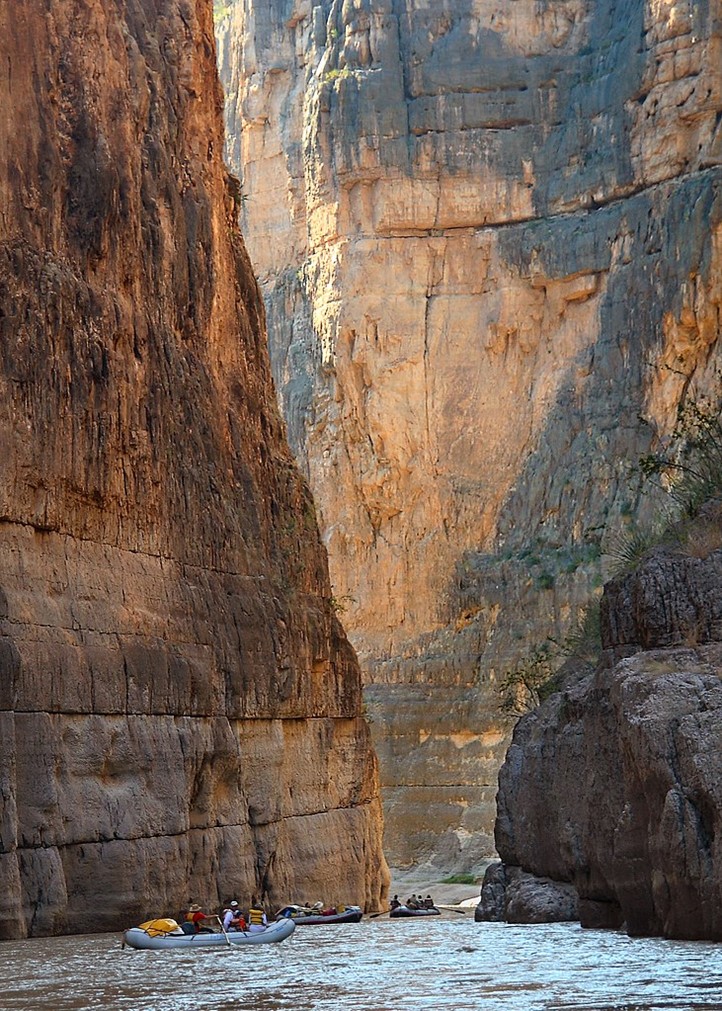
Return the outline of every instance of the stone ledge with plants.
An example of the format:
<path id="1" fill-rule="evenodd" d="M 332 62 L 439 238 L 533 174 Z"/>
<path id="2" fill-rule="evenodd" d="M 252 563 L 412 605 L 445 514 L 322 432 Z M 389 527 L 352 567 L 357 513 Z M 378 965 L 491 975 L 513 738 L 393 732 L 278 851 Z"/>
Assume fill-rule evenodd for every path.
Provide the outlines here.
<path id="1" fill-rule="evenodd" d="M 605 586 L 600 608 L 601 651 L 597 665 L 572 665 L 558 682 L 540 677 L 552 668 L 538 651 L 529 669 L 541 679 L 529 689 L 521 685 L 536 708 L 519 720 L 500 776 L 495 841 L 505 867 L 574 887 L 579 897 L 579 919 L 584 926 L 626 928 L 629 934 L 691 939 L 722 940 L 722 756 L 718 745 L 722 728 L 722 396 L 719 401 L 692 401 L 680 410 L 676 427 L 660 451 L 639 464 L 666 501 L 649 529 L 608 540 L 606 563 L 612 578 Z"/>

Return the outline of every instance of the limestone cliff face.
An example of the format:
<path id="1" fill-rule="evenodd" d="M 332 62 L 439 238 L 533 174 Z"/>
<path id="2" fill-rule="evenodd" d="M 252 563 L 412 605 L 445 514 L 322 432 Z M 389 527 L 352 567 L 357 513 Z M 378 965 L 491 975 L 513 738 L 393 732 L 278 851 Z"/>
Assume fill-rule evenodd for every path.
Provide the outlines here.
<path id="1" fill-rule="evenodd" d="M 307 470 L 329 550 L 334 591 L 363 664 L 382 768 L 390 859 L 401 864 L 424 857 L 472 863 L 491 846 L 493 781 L 507 739 L 493 712 L 493 680 L 533 642 L 567 626 L 599 580 L 593 554 L 603 532 L 637 510 L 637 490 L 628 465 L 673 423 L 677 403 L 691 390 L 707 389 L 717 363 L 721 295 L 722 25 L 719 0 L 566 0 L 556 3 L 449 0 L 432 4 L 419 0 L 236 0 L 219 31 L 231 160 L 242 176 L 242 220 L 266 299 L 273 365 L 292 444 Z"/>
<path id="2" fill-rule="evenodd" d="M 361 707 L 360 669 L 333 612 L 327 567 L 310 496 L 286 445 L 269 369 L 261 298 L 235 222 L 238 192 L 223 166 L 222 95 L 217 81 L 211 7 L 208 2 L 65 0 L 46 4 L 0 3 L 0 542 L 0 937 L 118 927 L 176 908 L 190 897 L 207 903 L 264 892 L 270 904 L 304 893 L 377 904 L 385 885 L 376 765 Z"/>
<path id="3" fill-rule="evenodd" d="M 718 744 L 722 726 L 722 553 L 718 550 L 655 550 L 632 576 L 616 579 L 604 591 L 605 664 L 593 675 L 567 688 L 518 724 L 500 779 L 497 845 L 503 861 L 533 874 L 572 883 L 579 895 L 579 916 L 584 925 L 617 927 L 624 923 L 630 933 L 693 939 L 722 939 L 722 766 Z"/>

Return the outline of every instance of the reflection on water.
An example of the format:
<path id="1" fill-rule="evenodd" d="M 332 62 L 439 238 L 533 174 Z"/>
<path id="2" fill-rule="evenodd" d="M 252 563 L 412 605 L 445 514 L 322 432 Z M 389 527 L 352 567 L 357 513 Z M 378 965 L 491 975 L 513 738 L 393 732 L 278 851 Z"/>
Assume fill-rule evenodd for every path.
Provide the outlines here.
<path id="1" fill-rule="evenodd" d="M 97 935 L 0 943 L 0 1009 L 8 1011 L 134 1011 L 238 1011 L 252 1007 L 256 1011 L 390 1011 L 422 1011 L 670 1011 L 722 1011 L 722 948 L 709 944 L 628 938 L 621 934 L 581 930 L 577 925 L 560 924 L 524 927 L 496 924 L 477 924 L 470 918 L 452 920 L 394 921 L 379 919 L 358 924 L 298 928 L 292 938 L 280 945 L 174 952 L 121 950 L 119 935 Z"/>

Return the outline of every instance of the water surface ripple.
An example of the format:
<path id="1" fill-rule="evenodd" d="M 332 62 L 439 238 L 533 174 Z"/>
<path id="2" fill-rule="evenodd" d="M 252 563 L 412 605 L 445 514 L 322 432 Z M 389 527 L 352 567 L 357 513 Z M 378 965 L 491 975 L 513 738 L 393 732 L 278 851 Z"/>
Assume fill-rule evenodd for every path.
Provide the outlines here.
<path id="1" fill-rule="evenodd" d="M 173 952 L 120 950 L 120 935 L 92 935 L 0 943 L 0 1008 L 4 1011 L 184 1011 L 234 1011 L 249 1007 L 257 1011 L 423 1011 L 671 1011 L 722 1011 L 722 948 L 711 944 L 630 938 L 618 933 L 581 930 L 577 924 L 522 926 L 477 924 L 467 917 L 454 920 L 394 921 L 379 919 L 355 925 L 298 928 L 291 939 L 277 946 Z"/>

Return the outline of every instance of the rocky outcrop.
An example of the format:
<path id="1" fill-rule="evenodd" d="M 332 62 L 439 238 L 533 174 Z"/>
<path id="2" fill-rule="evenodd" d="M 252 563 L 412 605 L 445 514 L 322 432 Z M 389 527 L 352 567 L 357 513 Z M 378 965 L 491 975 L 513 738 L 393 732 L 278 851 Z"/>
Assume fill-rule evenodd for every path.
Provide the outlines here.
<path id="1" fill-rule="evenodd" d="M 524 872 L 519 867 L 509 867 L 497 862 L 487 868 L 481 890 L 480 901 L 475 910 L 475 922 L 539 923 L 576 921 L 579 917 L 579 903 L 576 891 L 572 885 L 541 878 Z"/>
<path id="2" fill-rule="evenodd" d="M 70 0 L 47 5 L 3 4 L 0 20 L 0 475 L 0 937 L 109 929 L 177 908 L 191 897 L 206 903 L 263 892 L 270 905 L 303 893 L 378 906 L 386 884 L 376 763 L 362 709 L 359 667 L 336 617 L 311 498 L 286 445 L 269 372 L 262 301 L 235 223 L 238 193 L 222 162 L 223 134 L 210 3 Z"/>
<path id="3" fill-rule="evenodd" d="M 722 644 L 720 637 L 722 554 L 718 548 L 701 557 L 657 548 L 631 576 L 617 578 L 605 590 L 603 611 L 606 661 L 596 673 L 554 697 L 519 723 L 500 777 L 496 842 L 503 862 L 574 885 L 580 897 L 580 920 L 585 926 L 619 926 L 624 922 L 629 933 L 693 939 L 722 939 L 722 769 L 717 742 L 722 731 Z"/>
<path id="4" fill-rule="evenodd" d="M 494 678 L 551 631 L 564 631 L 599 579 L 590 549 L 638 508 L 638 489 L 628 465 L 671 427 L 679 399 L 714 382 L 720 327 L 722 94 L 720 2 L 620 0 L 395 2 L 391 0 L 235 0 L 220 30 L 230 158 L 243 177 L 242 219 L 268 308 L 272 362 L 293 447 L 310 478 L 330 556 L 332 583 L 364 668 L 383 776 L 390 859 L 399 865 L 424 857 L 472 863 L 489 847 L 495 771 L 505 748 L 505 729 L 494 716 Z M 421 839 L 409 817 L 426 803 L 444 828 Z M 399 700 L 413 697 L 406 734 L 395 715 Z"/>

